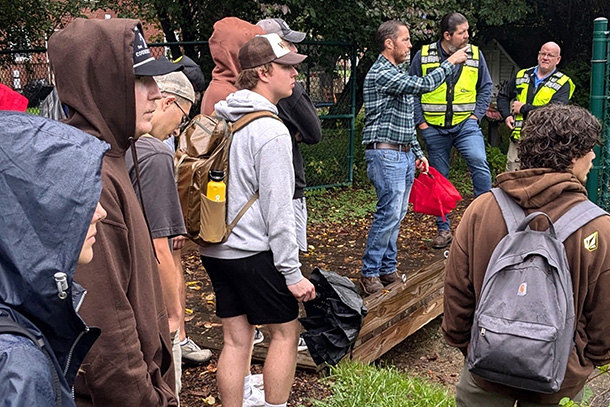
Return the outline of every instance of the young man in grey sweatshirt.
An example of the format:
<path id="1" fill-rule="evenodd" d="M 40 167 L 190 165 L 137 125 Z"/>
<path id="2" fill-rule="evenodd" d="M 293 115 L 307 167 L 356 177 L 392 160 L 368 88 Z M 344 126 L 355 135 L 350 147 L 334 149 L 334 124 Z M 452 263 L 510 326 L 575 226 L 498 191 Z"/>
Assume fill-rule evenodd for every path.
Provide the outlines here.
<path id="1" fill-rule="evenodd" d="M 211 279 L 216 295 L 216 312 L 223 324 L 224 345 L 218 362 L 217 381 L 224 407 L 251 406 L 286 406 L 294 377 L 299 330 L 298 315 L 298 302 L 316 298 L 313 284 L 301 274 L 295 228 L 295 219 L 292 199 L 294 192 L 294 174 L 292 162 L 292 146 L 289 131 L 282 122 L 272 117 L 265 117 L 254 121 L 233 135 L 229 158 L 228 195 L 228 222 L 232 220 L 254 193 L 259 192 L 259 197 L 239 221 L 225 243 L 200 248 L 202 262 Z M 239 90 L 214 106 L 218 115 L 233 122 L 249 112 L 268 111 L 277 114 L 276 105 L 280 99 L 291 96 L 297 72 L 294 66 L 307 57 L 290 51 L 277 34 L 256 36 L 242 47 L 239 54 L 242 71 L 236 83 Z M 249 383 L 249 371 L 255 325 L 266 325 L 271 335 L 269 348 L 263 372 L 265 386 L 264 395 Z"/>

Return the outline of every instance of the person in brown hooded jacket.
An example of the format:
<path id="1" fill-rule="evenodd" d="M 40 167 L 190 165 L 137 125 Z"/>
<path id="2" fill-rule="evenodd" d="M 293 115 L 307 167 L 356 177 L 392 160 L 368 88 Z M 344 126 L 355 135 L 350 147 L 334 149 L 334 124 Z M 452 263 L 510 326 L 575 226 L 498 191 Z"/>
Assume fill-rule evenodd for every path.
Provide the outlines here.
<path id="1" fill-rule="evenodd" d="M 221 100 L 225 100 L 228 95 L 237 91 L 235 84 L 238 76 L 241 71 L 241 67 L 238 57 L 238 53 L 240 49 L 244 44 L 257 35 L 265 34 L 263 28 L 235 17 L 227 17 L 217 21 L 214 25 L 214 30 L 212 35 L 209 39 L 209 43 L 210 53 L 214 61 L 215 67 L 212 72 L 212 78 L 204 94 L 201 106 L 201 113 L 207 115 L 211 115 L 214 110 L 214 105 Z"/>
<path id="2" fill-rule="evenodd" d="M 91 325 L 102 328 L 102 334 L 85 359 L 75 383 L 74 391 L 77 406 L 177 406 L 174 390 L 174 377 L 167 315 L 162 294 L 159 275 L 147 226 L 127 171 L 124 155 L 134 138 L 150 131 L 152 114 L 161 95 L 152 76 L 165 74 L 181 68 L 173 63 L 157 61 L 152 57 L 142 34 L 142 27 L 138 21 L 125 19 L 95 20 L 76 19 L 64 29 L 51 36 L 48 49 L 60 99 L 68 108 L 68 123 L 109 143 L 111 148 L 103 159 L 102 178 L 103 186 L 100 202 L 107 212 L 107 217 L 98 227 L 96 255 L 90 264 L 77 268 L 76 276 L 89 291 L 80 313 Z"/>
<path id="3" fill-rule="evenodd" d="M 525 407 L 557 405 L 563 397 L 580 398 L 586 380 L 595 367 L 610 363 L 610 313 L 610 216 L 601 216 L 588 223 L 566 239 L 564 243 L 573 284 L 575 312 L 575 344 L 570 355 L 564 381 L 559 391 L 550 395 L 517 389 L 486 381 L 470 373 L 465 365 L 457 385 L 456 398 L 457 406 L 514 406 L 516 400 Z M 529 213 L 536 211 L 546 212 L 554 222 L 574 205 L 588 198 L 584 184 L 595 156 L 592 149 L 599 141 L 601 127 L 597 119 L 586 110 L 577 106 L 550 105 L 530 113 L 519 148 L 522 170 L 500 174 L 496 184 Z M 445 280 L 443 332 L 448 343 L 467 355 L 475 308 L 479 298 L 487 265 L 496 246 L 507 233 L 500 209 L 492 194 L 486 192 L 476 199 L 467 209 L 457 229 L 447 263 Z M 544 230 L 548 223 L 539 216 L 529 225 L 537 230 Z"/>

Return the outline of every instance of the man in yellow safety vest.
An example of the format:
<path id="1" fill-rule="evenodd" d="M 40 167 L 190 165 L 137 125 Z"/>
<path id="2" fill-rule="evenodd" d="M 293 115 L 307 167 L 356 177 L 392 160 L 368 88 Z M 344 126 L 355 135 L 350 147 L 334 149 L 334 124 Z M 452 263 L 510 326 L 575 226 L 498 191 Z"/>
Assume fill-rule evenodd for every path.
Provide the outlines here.
<path id="1" fill-rule="evenodd" d="M 568 76 L 557 70 L 557 65 L 561 59 L 561 50 L 558 44 L 551 42 L 547 42 L 541 48 L 538 54 L 538 66 L 520 70 L 514 78 L 504 86 L 498 95 L 497 100 L 498 108 L 507 125 L 512 131 L 508 149 L 506 171 L 520 170 L 520 162 L 517 156 L 517 149 L 518 143 L 521 138 L 521 130 L 529 112 L 550 103 L 567 104 L 572 96 L 576 86 Z"/>
<path id="2" fill-rule="evenodd" d="M 444 176 L 448 178 L 452 146 L 455 146 L 466 160 L 472 177 L 475 197 L 491 189 L 491 176 L 485 150 L 485 142 L 478 122 L 485 115 L 491 100 L 493 84 L 483 55 L 479 48 L 469 44 L 469 25 L 465 15 L 456 12 L 443 15 L 440 24 L 440 41 L 423 46 L 413 59 L 410 69 L 410 74 L 420 76 L 432 71 L 457 50 L 467 46 L 468 59 L 454 71 L 453 75 L 448 75 L 444 83 L 434 90 L 415 98 L 415 122 L 426 145 L 430 165 L 438 170 Z M 449 220 L 439 217 L 436 222 L 438 231 L 431 244 L 435 248 L 444 248 L 452 241 Z"/>

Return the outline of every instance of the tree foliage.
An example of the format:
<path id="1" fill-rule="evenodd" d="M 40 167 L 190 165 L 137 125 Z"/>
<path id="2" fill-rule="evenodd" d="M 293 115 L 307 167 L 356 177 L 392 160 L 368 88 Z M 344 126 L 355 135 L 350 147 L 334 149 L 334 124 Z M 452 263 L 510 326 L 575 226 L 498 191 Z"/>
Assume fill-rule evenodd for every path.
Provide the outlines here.
<path id="1" fill-rule="evenodd" d="M 360 67 L 364 73 L 378 53 L 373 41 L 374 33 L 381 22 L 395 17 L 409 24 L 412 40 L 416 44 L 415 51 L 423 43 L 438 38 L 437 24 L 443 14 L 450 11 L 460 11 L 469 18 L 474 43 L 495 38 L 505 47 L 520 66 L 535 65 L 537 51 L 545 41 L 556 41 L 562 48 L 562 66 L 575 73 L 583 73 L 590 59 L 592 22 L 598 16 L 610 17 L 610 3 L 606 0 L 566 0 L 558 3 L 554 0 L 449 0 L 304 0 L 281 0 L 277 3 L 264 0 L 127 0 L 111 3 L 107 0 L 0 0 L 0 44 L 2 48 L 23 48 L 32 45 L 43 45 L 46 37 L 71 17 L 79 16 L 85 7 L 111 7 L 122 17 L 132 17 L 154 22 L 161 28 L 167 41 L 192 41 L 207 40 L 212 33 L 213 23 L 227 16 L 235 16 L 253 22 L 266 17 L 283 17 L 293 28 L 307 32 L 314 40 L 339 41 L 355 44 L 359 54 Z M 187 46 L 182 49 L 173 46 L 172 54 L 184 52 L 204 65 L 204 71 L 209 72 L 211 61 L 206 59 L 207 49 Z M 587 78 L 577 78 L 581 89 L 589 87 Z M 161 37 L 151 41 L 162 41 Z"/>
<path id="2" fill-rule="evenodd" d="M 23 49 L 35 46 L 44 46 L 44 41 L 56 29 L 61 28 L 63 23 L 72 17 L 82 16 L 82 11 L 91 5 L 91 1 L 81 0 L 0 0 L 0 49 Z M 98 3 L 103 6 L 102 2 Z"/>

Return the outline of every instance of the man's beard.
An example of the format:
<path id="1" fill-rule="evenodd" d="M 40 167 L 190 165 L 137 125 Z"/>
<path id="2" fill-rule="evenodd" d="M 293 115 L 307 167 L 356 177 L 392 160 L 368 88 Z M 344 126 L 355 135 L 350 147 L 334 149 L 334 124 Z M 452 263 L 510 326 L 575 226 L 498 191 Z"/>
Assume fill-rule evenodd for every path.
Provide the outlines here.
<path id="1" fill-rule="evenodd" d="M 447 48 L 450 54 L 452 54 L 459 50 L 469 44 L 467 43 L 469 42 L 465 42 L 462 46 L 458 47 L 456 47 L 449 43 L 447 44 Z"/>

